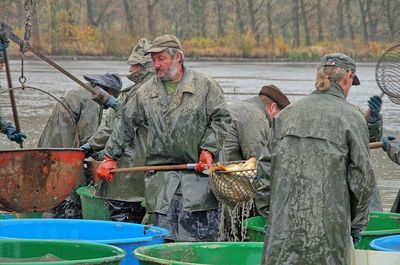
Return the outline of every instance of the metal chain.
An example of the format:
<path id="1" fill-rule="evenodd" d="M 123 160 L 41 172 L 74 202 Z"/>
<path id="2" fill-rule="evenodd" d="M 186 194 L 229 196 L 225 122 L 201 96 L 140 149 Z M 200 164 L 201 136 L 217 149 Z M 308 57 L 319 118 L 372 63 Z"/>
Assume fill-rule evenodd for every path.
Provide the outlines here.
<path id="1" fill-rule="evenodd" d="M 24 38 L 23 42 L 20 48 L 21 66 L 21 74 L 19 78 L 19 82 L 20 82 L 22 88 L 25 88 L 26 78 L 24 74 L 24 53 L 28 50 L 27 47 L 29 47 L 29 41 L 31 37 L 32 33 L 32 19 L 30 13 L 31 6 L 33 5 L 33 0 L 25 0 L 24 4 L 24 8 L 27 14 L 26 15 L 26 20 Z"/>
<path id="2" fill-rule="evenodd" d="M 24 75 L 24 53 L 22 52 L 20 53 L 21 59 L 21 74 L 19 78 L 19 82 L 20 82 L 22 88 L 26 87 L 25 86 L 26 81 L 26 77 Z"/>

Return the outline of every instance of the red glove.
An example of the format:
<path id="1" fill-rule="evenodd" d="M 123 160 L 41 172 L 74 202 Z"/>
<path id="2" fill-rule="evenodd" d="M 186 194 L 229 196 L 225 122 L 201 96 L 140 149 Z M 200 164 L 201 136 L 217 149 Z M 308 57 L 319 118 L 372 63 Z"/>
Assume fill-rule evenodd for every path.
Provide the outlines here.
<path id="1" fill-rule="evenodd" d="M 209 151 L 205 150 L 202 150 L 199 157 L 199 164 L 198 162 L 195 169 L 197 172 L 201 172 L 205 169 L 205 165 L 207 165 L 210 170 L 212 168 L 213 160 L 212 155 Z"/>
<path id="2" fill-rule="evenodd" d="M 111 182 L 115 175 L 115 174 L 111 172 L 111 170 L 116 168 L 117 164 L 117 163 L 115 160 L 108 156 L 105 156 L 104 160 L 102 162 L 96 171 L 96 177 L 101 180 L 108 181 L 106 182 Z"/>

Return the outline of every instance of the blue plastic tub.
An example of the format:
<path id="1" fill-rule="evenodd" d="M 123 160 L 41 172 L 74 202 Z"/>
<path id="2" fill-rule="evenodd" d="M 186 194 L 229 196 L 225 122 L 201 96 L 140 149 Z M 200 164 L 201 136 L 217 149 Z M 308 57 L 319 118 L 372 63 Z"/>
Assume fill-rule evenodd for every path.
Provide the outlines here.
<path id="1" fill-rule="evenodd" d="M 164 238 L 170 231 L 152 226 L 129 223 L 105 221 L 93 220 L 69 219 L 11 219 L 0 221 L 0 238 L 14 238 L 37 239 L 76 240 L 88 241 L 113 245 L 118 247 L 126 251 L 127 255 L 121 262 L 122 265 L 140 264 L 133 254 L 134 249 L 144 246 L 164 243 Z"/>
<path id="2" fill-rule="evenodd" d="M 392 236 L 388 236 L 375 239 L 374 240 L 370 242 L 370 247 L 373 249 L 381 251 L 396 252 L 400 252 L 400 235 L 394 235 Z"/>

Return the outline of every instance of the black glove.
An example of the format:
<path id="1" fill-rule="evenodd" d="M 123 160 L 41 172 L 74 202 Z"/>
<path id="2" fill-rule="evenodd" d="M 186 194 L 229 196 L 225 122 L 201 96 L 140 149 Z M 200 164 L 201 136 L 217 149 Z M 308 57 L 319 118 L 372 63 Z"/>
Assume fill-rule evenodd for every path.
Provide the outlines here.
<path id="1" fill-rule="evenodd" d="M 370 118 L 369 120 L 373 122 L 380 120 L 380 113 L 382 105 L 382 100 L 380 96 L 376 95 L 374 96 L 372 96 L 368 101 L 368 106 L 371 110 Z"/>
<path id="2" fill-rule="evenodd" d="M 351 235 L 353 242 L 354 246 L 355 245 L 360 242 L 362 237 L 361 232 L 360 230 L 356 229 L 351 229 Z"/>
<path id="3" fill-rule="evenodd" d="M 87 143 L 79 147 L 85 152 L 85 156 L 86 158 L 90 157 L 93 153 L 94 152 L 89 143 Z"/>
<path id="4" fill-rule="evenodd" d="M 23 133 L 21 132 L 17 132 L 16 128 L 12 127 L 14 126 L 10 126 L 6 128 L 5 129 L 5 133 L 10 141 L 13 141 L 19 143 L 19 144 L 22 143 L 27 136 Z"/>
<path id="5" fill-rule="evenodd" d="M 389 147 L 391 141 L 396 140 L 396 137 L 392 136 L 386 136 L 388 137 L 383 137 L 382 139 L 383 145 L 382 149 L 385 151 L 387 151 Z"/>

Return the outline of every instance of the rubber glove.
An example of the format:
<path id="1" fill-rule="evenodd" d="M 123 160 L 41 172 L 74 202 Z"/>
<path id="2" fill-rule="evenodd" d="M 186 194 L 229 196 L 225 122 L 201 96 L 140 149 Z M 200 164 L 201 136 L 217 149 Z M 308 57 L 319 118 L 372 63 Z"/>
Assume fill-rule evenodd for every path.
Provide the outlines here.
<path id="1" fill-rule="evenodd" d="M 0 42 L 0 52 L 2 52 L 7 48 L 9 44 L 9 40 L 6 38 L 0 37 L 1 41 Z"/>
<path id="2" fill-rule="evenodd" d="M 351 229 L 351 235 L 353 242 L 354 246 L 355 245 L 360 242 L 362 237 L 361 232 L 360 230 L 356 229 Z"/>
<path id="3" fill-rule="evenodd" d="M 14 126 L 10 126 L 5 129 L 5 133 L 10 141 L 13 141 L 19 143 L 19 144 L 23 142 L 26 137 L 27 139 L 27 137 L 24 133 L 20 132 L 17 132 L 16 128 L 12 127 Z"/>
<path id="4" fill-rule="evenodd" d="M 386 136 L 388 137 L 383 137 L 382 139 L 383 145 L 382 149 L 385 151 L 387 151 L 389 147 L 391 141 L 396 140 L 396 137 L 392 136 Z"/>
<path id="5" fill-rule="evenodd" d="M 86 158 L 90 157 L 93 153 L 93 149 L 91 147 L 89 143 L 87 143 L 79 147 L 85 152 L 85 156 Z"/>
<path id="6" fill-rule="evenodd" d="M 205 170 L 206 168 L 205 166 L 207 165 L 209 169 L 212 168 L 213 160 L 212 155 L 209 151 L 205 150 L 202 150 L 199 157 L 199 161 L 196 166 L 195 169 L 197 172 L 201 172 Z"/>
<path id="7" fill-rule="evenodd" d="M 114 96 L 109 96 L 104 105 L 104 107 L 105 109 L 110 108 L 114 109 L 114 111 L 117 107 L 119 102 L 118 101 Z"/>
<path id="8" fill-rule="evenodd" d="M 368 101 L 368 107 L 371 109 L 370 120 L 373 121 L 377 122 L 376 121 L 380 120 L 380 113 L 382 105 L 382 100 L 380 96 L 376 95 L 374 96 L 372 96 Z"/>
<path id="9" fill-rule="evenodd" d="M 117 162 L 112 158 L 106 155 L 104 159 L 96 171 L 96 177 L 101 180 L 108 181 L 106 182 L 111 182 L 113 179 L 115 175 L 115 174 L 110 171 L 114 169 L 115 169 L 117 165 Z"/>

